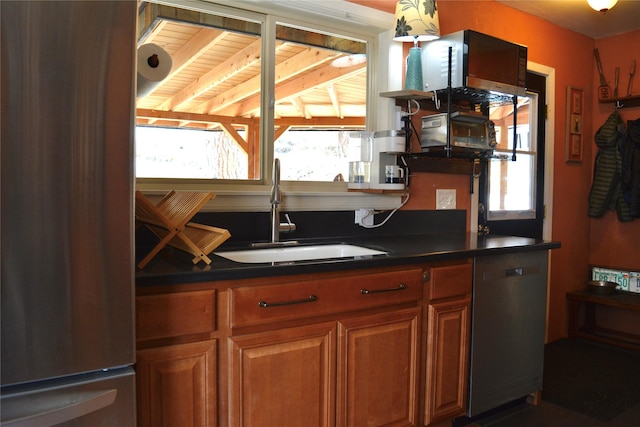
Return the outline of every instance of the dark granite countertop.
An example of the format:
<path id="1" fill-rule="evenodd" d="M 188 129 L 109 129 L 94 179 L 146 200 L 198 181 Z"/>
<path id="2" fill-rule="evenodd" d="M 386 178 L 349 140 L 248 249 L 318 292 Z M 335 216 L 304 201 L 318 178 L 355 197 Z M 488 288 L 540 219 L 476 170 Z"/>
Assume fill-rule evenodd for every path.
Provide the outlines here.
<path id="1" fill-rule="evenodd" d="M 167 285 L 211 281 L 244 279 L 262 277 L 335 271 L 416 264 L 506 253 L 559 248 L 561 243 L 514 236 L 479 236 L 467 233 L 432 233 L 392 236 L 349 237 L 312 239 L 299 239 L 300 244 L 345 243 L 358 245 L 387 252 L 383 255 L 322 260 L 313 260 L 284 263 L 261 263 L 257 264 L 237 263 L 216 255 L 215 252 L 209 255 L 212 260 L 210 266 L 201 262 L 194 266 L 189 255 L 173 249 L 164 249 L 142 270 L 137 270 L 135 277 L 137 286 Z M 231 246 L 225 245 L 223 250 L 246 249 L 247 245 L 239 243 Z"/>

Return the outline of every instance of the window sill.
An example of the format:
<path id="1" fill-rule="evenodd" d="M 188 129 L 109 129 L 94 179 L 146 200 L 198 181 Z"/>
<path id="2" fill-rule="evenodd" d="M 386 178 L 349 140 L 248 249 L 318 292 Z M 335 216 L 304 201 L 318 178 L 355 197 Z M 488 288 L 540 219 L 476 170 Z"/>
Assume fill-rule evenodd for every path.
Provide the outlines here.
<path id="1" fill-rule="evenodd" d="M 298 183 L 282 183 L 283 201 L 280 206 L 282 211 L 348 211 L 363 208 L 379 210 L 389 210 L 397 208 L 402 202 L 405 192 L 373 193 L 347 190 L 346 183 L 322 183 L 318 184 L 319 191 L 301 188 Z M 142 183 L 138 182 L 136 188 L 144 193 L 151 200 L 155 203 L 171 190 L 212 191 L 216 192 L 216 197 L 201 209 L 202 212 L 267 212 L 271 209 L 270 199 L 271 187 L 264 185 L 243 185 L 231 186 L 225 185 L 223 189 L 209 183 L 193 184 L 174 184 Z"/>

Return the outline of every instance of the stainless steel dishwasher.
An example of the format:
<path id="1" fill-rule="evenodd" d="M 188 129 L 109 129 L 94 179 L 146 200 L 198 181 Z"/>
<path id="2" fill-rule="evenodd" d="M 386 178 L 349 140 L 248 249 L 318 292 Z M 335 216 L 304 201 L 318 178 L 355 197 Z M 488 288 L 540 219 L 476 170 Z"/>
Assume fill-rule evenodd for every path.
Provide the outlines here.
<path id="1" fill-rule="evenodd" d="M 548 250 L 516 253 L 475 258 L 472 312 L 469 396 L 467 416 L 472 417 L 542 389 L 545 329 Z"/>

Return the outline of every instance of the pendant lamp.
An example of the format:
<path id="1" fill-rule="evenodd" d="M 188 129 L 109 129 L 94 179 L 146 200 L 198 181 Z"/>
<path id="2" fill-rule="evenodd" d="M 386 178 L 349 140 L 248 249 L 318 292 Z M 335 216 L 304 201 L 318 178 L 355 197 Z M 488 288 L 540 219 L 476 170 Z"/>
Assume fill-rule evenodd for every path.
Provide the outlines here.
<path id="1" fill-rule="evenodd" d="M 436 39 L 440 37 L 439 19 L 438 14 L 436 0 L 401 0 L 397 2 L 395 15 L 396 23 L 394 40 L 405 42 L 413 42 L 413 46 L 410 50 L 407 60 L 404 90 L 413 90 L 424 91 L 423 78 L 422 79 L 421 51 L 419 45 L 419 41 L 427 41 Z"/>

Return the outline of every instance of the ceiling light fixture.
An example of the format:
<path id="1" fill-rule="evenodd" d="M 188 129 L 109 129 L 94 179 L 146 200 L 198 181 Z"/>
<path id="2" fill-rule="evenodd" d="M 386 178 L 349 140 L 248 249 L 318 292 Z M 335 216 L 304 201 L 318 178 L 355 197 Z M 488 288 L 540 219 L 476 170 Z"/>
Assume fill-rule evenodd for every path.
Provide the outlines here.
<path id="1" fill-rule="evenodd" d="M 405 42 L 413 42 L 414 46 L 410 50 L 407 62 L 407 70 L 404 90 L 413 90 L 424 91 L 422 75 L 421 56 L 421 52 L 418 42 L 433 40 L 440 37 L 439 18 L 437 8 L 436 0 L 400 0 L 397 4 L 395 13 L 396 23 L 394 40 Z"/>
<path id="2" fill-rule="evenodd" d="M 604 14 L 614 6 L 617 4 L 618 0 L 587 0 L 589 5 L 595 10 L 600 12 Z"/>

